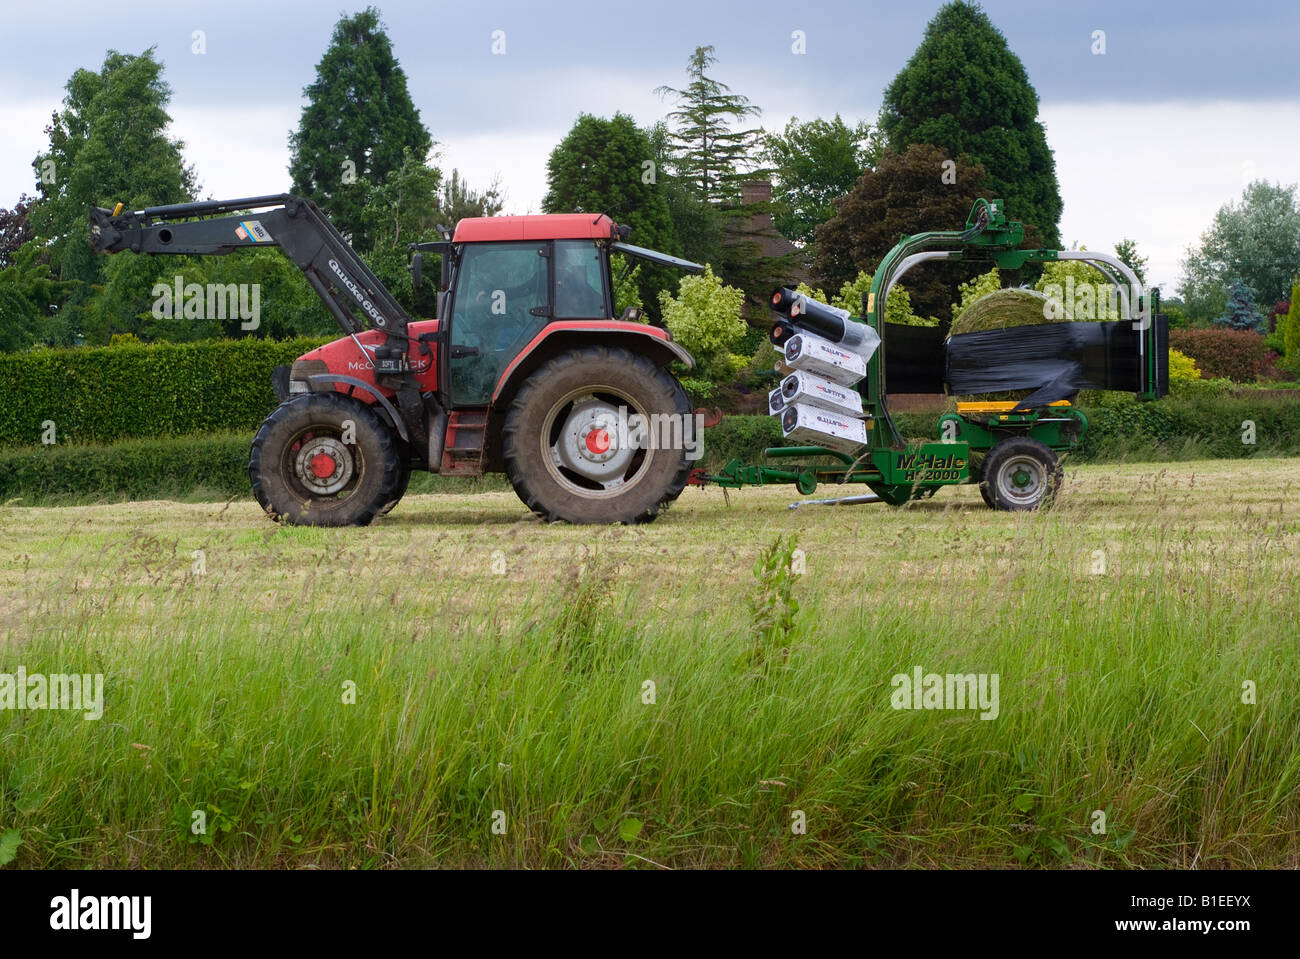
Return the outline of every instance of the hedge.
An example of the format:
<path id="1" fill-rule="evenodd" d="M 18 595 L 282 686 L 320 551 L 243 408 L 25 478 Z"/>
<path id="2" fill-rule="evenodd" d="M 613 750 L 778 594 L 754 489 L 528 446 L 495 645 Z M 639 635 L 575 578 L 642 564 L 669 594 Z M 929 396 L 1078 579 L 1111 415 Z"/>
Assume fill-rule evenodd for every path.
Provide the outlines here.
<path id="1" fill-rule="evenodd" d="M 117 500 L 167 498 L 186 496 L 216 498 L 251 494 L 247 471 L 251 436 L 226 434 L 191 437 L 124 441 L 109 445 L 60 445 L 0 451 L 0 504 L 20 497 L 24 505 L 60 498 Z"/>
<path id="2" fill-rule="evenodd" d="M 184 437 L 122 441 L 106 445 L 61 445 L 0 450 L 0 505 L 29 505 L 157 499 L 215 500 L 235 497 L 251 499 L 248 465 L 252 434 L 215 434 Z M 413 493 L 465 492 L 509 489 L 504 478 L 492 476 L 475 481 L 416 472 L 408 490 Z"/>
<path id="3" fill-rule="evenodd" d="M 23 506 L 49 502 L 184 498 L 203 499 L 250 496 L 247 466 L 251 434 L 221 434 L 199 436 L 123 441 L 109 445 L 62 445 L 0 450 L 0 505 L 20 499 Z M 1091 424 L 1084 443 L 1071 457 L 1077 461 L 1155 460 L 1251 456 L 1261 454 L 1300 455 L 1300 398 L 1203 397 L 1146 403 L 1126 402 L 1085 410 Z M 696 465 L 715 470 L 733 458 L 761 463 L 763 448 L 783 444 L 779 422 L 770 416 L 733 416 L 706 430 L 704 455 Z M 411 480 L 411 493 L 468 492 L 509 488 L 501 476 L 474 481 L 416 473 Z M 934 438 L 938 414 L 909 413 L 894 415 L 901 434 L 909 438 Z M 1255 423 L 1256 443 L 1242 443 L 1243 421 Z"/>
<path id="4" fill-rule="evenodd" d="M 0 447 L 33 445 L 41 442 L 47 420 L 53 422 L 58 443 L 104 443 L 126 438 L 159 437 L 218 432 L 251 432 L 277 406 L 271 380 L 272 370 L 326 341 L 318 339 L 275 340 L 250 339 L 181 344 L 133 344 L 99 348 L 43 349 L 0 355 Z"/>
<path id="5" fill-rule="evenodd" d="M 1251 383 L 1263 378 L 1276 378 L 1280 375 L 1276 365 L 1277 356 L 1269 348 L 1263 335 L 1246 330 L 1235 330 L 1219 328 L 1170 330 L 1170 347 L 1192 358 L 1204 378 L 1227 378 L 1239 383 Z"/>
<path id="6" fill-rule="evenodd" d="M 1153 403 L 1127 402 L 1085 411 L 1091 423 L 1079 456 L 1090 459 L 1136 458 L 1132 453 L 1146 453 L 1142 458 L 1238 458 L 1262 454 L 1300 455 L 1300 397 L 1239 395 L 1227 397 L 1204 396 L 1185 398 L 1169 398 Z M 1254 444 L 1242 442 L 1248 424 L 1253 424 Z"/>

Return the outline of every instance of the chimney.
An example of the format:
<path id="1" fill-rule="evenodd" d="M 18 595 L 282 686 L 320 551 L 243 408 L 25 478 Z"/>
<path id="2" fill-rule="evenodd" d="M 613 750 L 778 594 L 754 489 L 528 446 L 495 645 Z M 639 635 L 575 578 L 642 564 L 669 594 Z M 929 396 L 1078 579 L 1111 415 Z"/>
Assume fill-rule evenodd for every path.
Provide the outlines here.
<path id="1" fill-rule="evenodd" d="M 771 202 L 771 183 L 767 180 L 753 180 L 741 182 L 742 204 L 747 205 Z"/>
<path id="2" fill-rule="evenodd" d="M 772 189 L 770 180 L 751 180 L 741 182 L 741 192 L 742 204 L 747 207 L 762 204 L 764 209 L 755 211 L 751 216 L 749 229 L 752 234 L 763 234 L 773 232 L 774 228 L 770 209 L 771 193 Z"/>

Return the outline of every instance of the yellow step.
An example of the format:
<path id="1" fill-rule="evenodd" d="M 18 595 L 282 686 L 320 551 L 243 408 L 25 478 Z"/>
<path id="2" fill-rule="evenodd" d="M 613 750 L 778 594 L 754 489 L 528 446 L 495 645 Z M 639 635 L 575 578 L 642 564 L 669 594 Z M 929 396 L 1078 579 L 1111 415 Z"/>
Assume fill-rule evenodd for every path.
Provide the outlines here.
<path id="1" fill-rule="evenodd" d="M 1011 411 L 1018 405 L 1016 401 L 984 401 L 980 402 L 957 402 L 957 413 L 1003 413 Z M 1061 400 L 1047 404 L 1052 407 L 1067 407 L 1071 405 L 1068 400 Z"/>

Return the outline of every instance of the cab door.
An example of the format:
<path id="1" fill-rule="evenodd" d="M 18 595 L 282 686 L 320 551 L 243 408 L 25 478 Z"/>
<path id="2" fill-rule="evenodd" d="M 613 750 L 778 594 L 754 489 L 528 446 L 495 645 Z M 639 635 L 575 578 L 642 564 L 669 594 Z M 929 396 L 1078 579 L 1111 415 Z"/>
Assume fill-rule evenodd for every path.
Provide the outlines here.
<path id="1" fill-rule="evenodd" d="M 498 380 L 514 357 L 551 321 L 552 251 L 549 242 L 491 242 L 466 244 L 460 256 L 450 318 L 447 376 L 449 398 L 452 408 L 487 405 Z"/>

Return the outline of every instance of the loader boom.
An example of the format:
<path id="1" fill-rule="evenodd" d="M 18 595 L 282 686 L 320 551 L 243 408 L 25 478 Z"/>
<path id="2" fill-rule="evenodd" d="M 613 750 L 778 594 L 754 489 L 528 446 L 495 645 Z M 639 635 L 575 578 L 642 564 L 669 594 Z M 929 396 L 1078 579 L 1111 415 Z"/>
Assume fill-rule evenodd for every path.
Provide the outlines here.
<path id="1" fill-rule="evenodd" d="M 278 247 L 294 262 L 345 334 L 353 337 L 368 328 L 385 333 L 385 344 L 372 350 L 375 382 L 394 391 L 399 414 L 418 451 L 428 454 L 428 435 L 424 425 L 424 406 L 410 360 L 409 316 L 314 202 L 299 197 L 286 194 L 218 201 L 205 201 L 152 207 L 130 212 L 91 208 L 91 248 L 106 253 L 129 251 L 137 253 L 223 255 L 245 248 Z"/>
<path id="2" fill-rule="evenodd" d="M 91 209 L 91 247 L 105 253 L 129 251 L 137 253 L 223 255 L 245 248 L 280 247 L 301 271 L 346 335 L 372 328 L 385 332 L 390 353 L 377 359 L 388 362 L 376 367 L 381 372 L 400 376 L 406 369 L 408 315 L 314 202 L 305 199 L 286 194 L 221 201 L 207 201 L 153 207 L 118 214 L 102 208 Z"/>

